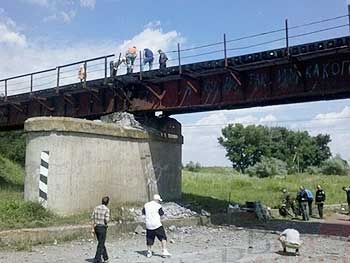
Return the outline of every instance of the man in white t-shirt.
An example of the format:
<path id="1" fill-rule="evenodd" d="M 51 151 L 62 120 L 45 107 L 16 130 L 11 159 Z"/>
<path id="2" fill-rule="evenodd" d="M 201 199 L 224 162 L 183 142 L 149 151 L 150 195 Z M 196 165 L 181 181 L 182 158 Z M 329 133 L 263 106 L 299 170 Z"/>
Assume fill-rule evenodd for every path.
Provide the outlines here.
<path id="1" fill-rule="evenodd" d="M 145 215 L 146 227 L 146 233 L 147 253 L 147 257 L 152 257 L 152 247 L 154 242 L 156 236 L 161 242 L 162 246 L 162 257 L 172 256 L 167 250 L 166 246 L 167 238 L 163 227 L 161 221 L 161 216 L 165 215 L 160 203 L 162 200 L 159 194 L 155 194 L 152 201 L 145 204 L 141 214 Z"/>
<path id="2" fill-rule="evenodd" d="M 294 229 L 285 229 L 280 235 L 278 238 L 278 239 L 281 243 L 283 248 L 283 252 L 287 253 L 286 248 L 288 248 L 286 247 L 295 249 L 295 254 L 298 255 L 299 255 L 299 249 L 302 243 L 302 242 L 300 239 L 300 235 L 298 231 Z"/>

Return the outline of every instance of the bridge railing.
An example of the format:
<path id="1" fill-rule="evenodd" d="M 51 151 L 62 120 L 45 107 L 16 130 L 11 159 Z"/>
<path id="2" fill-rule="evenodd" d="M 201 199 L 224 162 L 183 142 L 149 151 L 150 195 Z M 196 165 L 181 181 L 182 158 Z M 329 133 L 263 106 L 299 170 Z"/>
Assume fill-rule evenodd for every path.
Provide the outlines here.
<path id="1" fill-rule="evenodd" d="M 169 59 L 167 66 L 178 66 L 181 74 L 182 65 L 199 62 L 219 59 L 223 59 L 227 62 L 226 58 L 235 56 L 235 61 L 243 61 L 251 62 L 253 59 L 244 60 L 246 56 L 250 57 L 254 56 L 253 52 L 261 52 L 275 49 L 277 46 L 285 49 L 284 56 L 290 55 L 291 51 L 290 46 L 297 44 L 314 41 L 315 35 L 319 39 L 321 34 L 325 38 L 333 38 L 337 34 L 342 35 L 349 29 L 349 14 L 336 17 L 315 21 L 301 25 L 291 26 L 288 25 L 288 20 L 285 20 L 285 26 L 271 31 L 230 39 L 224 33 L 220 41 L 213 43 L 186 48 L 182 47 L 178 43 L 176 49 L 165 51 Z M 67 64 L 44 70 L 21 75 L 0 80 L 0 97 L 6 101 L 9 96 L 35 92 L 41 90 L 50 89 L 54 88 L 58 93 L 61 86 L 75 83 L 79 86 L 86 87 L 86 82 L 95 79 L 107 79 L 110 75 L 110 61 L 117 59 L 113 53 L 109 55 L 102 56 Z M 134 65 L 134 72 L 139 74 L 141 79 L 143 74 L 148 68 L 143 66 L 143 61 L 141 52 L 140 51 Z M 84 78 L 80 81 L 78 77 L 79 67 L 83 67 L 86 73 Z M 118 75 L 122 75 L 126 73 L 126 64 L 121 64 L 118 70 Z M 154 64 L 153 69 L 158 69 L 158 54 L 155 52 Z M 253 54 L 251 56 L 243 54 Z M 322 28 L 318 27 L 323 24 Z"/>

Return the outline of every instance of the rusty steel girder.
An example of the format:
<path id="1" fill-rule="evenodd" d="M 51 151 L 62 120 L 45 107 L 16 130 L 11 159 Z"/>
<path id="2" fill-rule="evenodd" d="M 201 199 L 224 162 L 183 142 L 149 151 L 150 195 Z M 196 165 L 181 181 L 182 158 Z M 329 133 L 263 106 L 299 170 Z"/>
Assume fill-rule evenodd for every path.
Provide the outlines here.
<path id="1" fill-rule="evenodd" d="M 0 102 L 0 129 L 13 129 L 22 127 L 24 122 L 28 118 L 36 116 L 61 116 L 92 119 L 112 112 L 125 111 L 140 115 L 154 114 L 155 111 L 162 111 L 166 115 L 223 109 L 231 109 L 249 107 L 333 99 L 348 98 L 350 94 L 350 52 L 348 40 L 344 45 L 328 49 L 322 49 L 311 52 L 296 52 L 294 46 L 286 53 L 284 49 L 273 51 L 270 58 L 259 57 L 255 54 L 232 58 L 191 64 L 181 66 L 181 73 L 178 67 L 172 67 L 162 70 L 156 70 L 113 77 L 79 83 L 59 87 L 58 93 L 56 88 L 17 95 L 4 98 Z"/>

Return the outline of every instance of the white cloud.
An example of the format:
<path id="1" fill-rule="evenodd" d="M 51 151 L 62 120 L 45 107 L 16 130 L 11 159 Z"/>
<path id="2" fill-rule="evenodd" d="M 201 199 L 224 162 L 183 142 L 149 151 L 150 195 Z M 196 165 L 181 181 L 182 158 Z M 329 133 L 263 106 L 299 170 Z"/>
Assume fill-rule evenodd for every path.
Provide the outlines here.
<path id="1" fill-rule="evenodd" d="M 11 46 L 15 45 L 16 46 L 20 46 L 24 47 L 26 44 L 26 37 L 24 34 L 20 33 L 15 22 L 10 18 L 6 15 L 6 13 L 4 9 L 0 8 L 0 44 L 5 44 Z"/>
<path id="2" fill-rule="evenodd" d="M 76 12 L 72 10 L 68 12 L 61 11 L 60 14 L 64 23 L 70 23 L 75 16 Z"/>
<path id="3" fill-rule="evenodd" d="M 9 44 L 7 45 L 12 45 L 25 46 L 26 42 L 26 39 L 25 35 L 21 34 L 22 33 L 12 31 L 7 25 L 0 22 L 0 43 Z"/>
<path id="4" fill-rule="evenodd" d="M 95 8 L 96 0 L 80 0 L 80 5 L 83 7 L 90 8 L 88 9 L 93 9 Z"/>
<path id="5" fill-rule="evenodd" d="M 27 2 L 31 4 L 33 4 L 41 6 L 48 6 L 49 2 L 48 4 L 48 0 L 24 0 Z"/>
<path id="6" fill-rule="evenodd" d="M 251 114 L 236 117 L 233 115 L 238 115 L 237 111 L 231 111 L 226 110 L 220 111 L 211 112 L 197 121 L 193 124 L 183 124 L 182 128 L 185 142 L 183 146 L 183 159 L 184 165 L 190 161 L 197 161 L 203 165 L 208 166 L 231 166 L 230 161 L 225 156 L 226 152 L 224 148 L 219 145 L 217 138 L 221 136 L 221 129 L 230 124 L 240 123 L 246 126 L 254 124 L 268 125 L 272 122 L 276 122 L 277 118 L 271 114 L 266 114 L 260 118 Z M 181 116 L 176 118 L 181 120 Z"/>
<path id="7" fill-rule="evenodd" d="M 54 14 L 46 17 L 44 18 L 43 19 L 44 22 L 59 21 L 60 21 L 67 24 L 71 22 L 74 18 L 76 14 L 77 13 L 73 10 L 71 10 L 67 12 L 63 11 Z"/>
<path id="8" fill-rule="evenodd" d="M 42 70 L 82 60 L 111 54 L 115 50 L 124 53 L 129 45 L 135 45 L 140 49 L 147 47 L 156 49 L 160 47 L 167 50 L 173 48 L 176 43 L 184 40 L 178 32 L 174 31 L 164 32 L 159 28 L 146 28 L 141 32 L 128 40 L 119 40 L 120 45 L 115 41 L 110 40 L 96 41 L 78 41 L 61 44 L 49 39 L 31 40 L 26 47 L 22 46 L 0 46 L 0 61 L 6 61 L 6 63 L 0 63 L 0 79 L 13 76 Z M 103 67 L 103 60 L 88 63 L 88 78 L 103 78 L 104 74 Z M 60 81 L 62 85 L 70 83 L 77 82 L 77 72 L 79 64 L 71 67 L 62 69 L 62 76 L 66 78 Z M 28 91 L 28 78 L 24 78 L 11 81 L 8 82 L 9 93 L 20 93 L 26 88 Z M 52 76 L 44 80 L 47 85 L 42 85 L 36 89 L 51 88 L 55 83 L 55 71 L 46 74 Z M 0 83 L 0 92 L 3 92 L 3 83 Z M 34 79 L 34 89 L 36 82 L 38 85 L 38 80 Z M 18 82 L 22 83 L 19 86 L 14 84 Z M 95 69 L 93 64 L 99 64 Z"/>

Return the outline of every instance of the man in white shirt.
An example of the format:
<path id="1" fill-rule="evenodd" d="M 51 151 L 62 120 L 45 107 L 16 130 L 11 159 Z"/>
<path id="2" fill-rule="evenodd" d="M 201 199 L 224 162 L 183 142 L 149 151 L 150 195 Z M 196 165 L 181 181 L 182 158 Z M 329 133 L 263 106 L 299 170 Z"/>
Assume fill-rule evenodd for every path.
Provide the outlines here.
<path id="1" fill-rule="evenodd" d="M 152 257 L 152 247 L 154 242 L 156 236 L 161 242 L 162 246 L 162 257 L 171 256 L 171 255 L 167 250 L 166 245 L 167 239 L 164 228 L 162 225 L 160 217 L 164 215 L 164 212 L 160 203 L 162 200 L 159 194 L 155 194 L 152 201 L 145 204 L 141 214 L 145 215 L 146 227 L 146 233 L 147 253 L 147 257 Z"/>
<path id="2" fill-rule="evenodd" d="M 298 231 L 294 229 L 285 229 L 280 235 L 278 238 L 278 239 L 281 243 L 283 248 L 283 252 L 287 253 L 286 248 L 288 248 L 286 247 L 295 249 L 295 255 L 299 255 L 299 249 L 302 243 L 302 242 L 300 239 L 300 235 Z"/>

